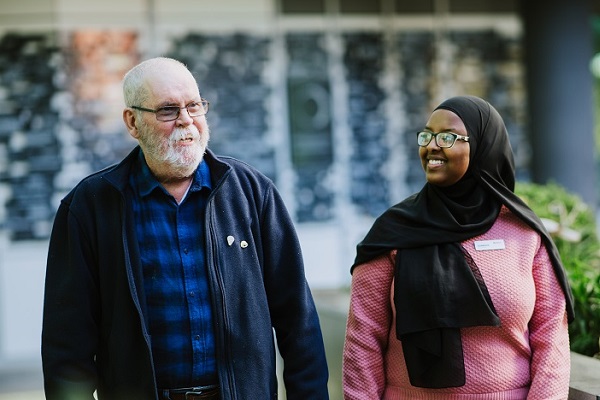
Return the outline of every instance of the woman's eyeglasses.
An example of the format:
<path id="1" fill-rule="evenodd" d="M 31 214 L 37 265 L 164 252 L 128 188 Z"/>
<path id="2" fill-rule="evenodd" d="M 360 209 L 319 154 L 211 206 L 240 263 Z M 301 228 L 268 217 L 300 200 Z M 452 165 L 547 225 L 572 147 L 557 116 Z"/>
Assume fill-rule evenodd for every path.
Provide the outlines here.
<path id="1" fill-rule="evenodd" d="M 435 142 L 439 147 L 444 148 L 451 148 L 455 143 L 457 139 L 464 141 L 468 143 L 469 137 L 460 135 L 450 132 L 443 132 L 435 133 L 427 131 L 421 131 L 417 133 L 417 139 L 418 145 L 422 147 L 426 147 L 431 141 L 435 136 Z"/>

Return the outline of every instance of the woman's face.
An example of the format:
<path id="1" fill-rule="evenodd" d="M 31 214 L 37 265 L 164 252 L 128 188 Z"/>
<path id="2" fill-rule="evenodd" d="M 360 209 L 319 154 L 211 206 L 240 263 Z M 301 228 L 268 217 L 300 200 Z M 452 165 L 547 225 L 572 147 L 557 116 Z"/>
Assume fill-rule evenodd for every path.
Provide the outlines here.
<path id="1" fill-rule="evenodd" d="M 424 147 L 419 147 L 419 154 L 426 176 L 427 182 L 435 185 L 444 187 L 452 185 L 459 181 L 463 177 L 467 170 L 469 165 L 470 147 L 468 142 L 461 140 L 456 140 L 453 146 L 449 148 L 442 148 L 437 145 L 434 137 L 429 144 Z M 432 113 L 424 129 L 433 133 L 450 132 L 463 136 L 468 136 L 466 128 L 462 120 L 453 112 L 443 109 L 438 109 Z"/>

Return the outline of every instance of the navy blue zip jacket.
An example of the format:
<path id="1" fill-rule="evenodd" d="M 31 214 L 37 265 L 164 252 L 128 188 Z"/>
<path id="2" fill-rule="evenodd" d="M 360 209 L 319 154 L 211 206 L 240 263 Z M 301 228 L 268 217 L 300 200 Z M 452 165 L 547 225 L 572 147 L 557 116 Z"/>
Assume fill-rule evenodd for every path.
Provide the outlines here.
<path id="1" fill-rule="evenodd" d="M 276 357 L 275 342 L 284 361 L 284 380 L 287 398 L 309 400 L 328 399 L 327 388 L 328 374 L 320 325 L 312 297 L 305 278 L 301 250 L 292 221 L 272 181 L 248 165 L 232 158 L 218 157 L 208 151 L 204 159 L 209 163 L 214 188 L 208 201 L 205 220 L 207 265 L 215 325 L 217 364 L 222 399 L 274 400 L 277 396 Z M 46 397 L 50 400 L 92 400 L 95 389 L 100 400 L 149 400 L 158 398 L 148 329 L 141 264 L 133 223 L 131 201 L 126 194 L 130 171 L 140 151 L 138 146 L 122 162 L 85 178 L 62 200 L 56 215 L 50 241 L 47 264 L 42 337 L 42 356 Z M 233 236 L 237 241 L 230 247 L 227 236 Z M 239 246 L 242 239 L 248 243 L 247 247 Z"/>

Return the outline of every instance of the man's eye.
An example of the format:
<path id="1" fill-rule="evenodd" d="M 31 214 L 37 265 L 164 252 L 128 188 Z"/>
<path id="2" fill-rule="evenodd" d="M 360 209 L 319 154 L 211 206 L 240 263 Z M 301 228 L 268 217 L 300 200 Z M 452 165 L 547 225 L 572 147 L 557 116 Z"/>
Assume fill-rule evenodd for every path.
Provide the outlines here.
<path id="1" fill-rule="evenodd" d="M 178 112 L 180 108 L 176 107 L 163 107 L 156 110 L 156 112 L 157 114 L 167 116 L 172 115 Z"/>

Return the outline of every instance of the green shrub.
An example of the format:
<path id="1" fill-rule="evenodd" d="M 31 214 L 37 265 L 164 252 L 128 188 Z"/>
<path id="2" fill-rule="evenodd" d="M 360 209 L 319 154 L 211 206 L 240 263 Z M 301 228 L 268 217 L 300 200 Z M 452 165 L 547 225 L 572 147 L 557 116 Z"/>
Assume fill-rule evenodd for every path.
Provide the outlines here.
<path id="1" fill-rule="evenodd" d="M 598 356 L 599 352 L 600 328 L 600 243 L 597 235 L 595 215 L 591 209 L 577 196 L 568 192 L 563 188 L 555 184 L 540 185 L 536 184 L 518 182 L 515 191 L 547 225 L 557 247 L 568 275 L 574 296 L 575 320 L 569 327 L 571 346 L 572 351 L 589 356 Z"/>

